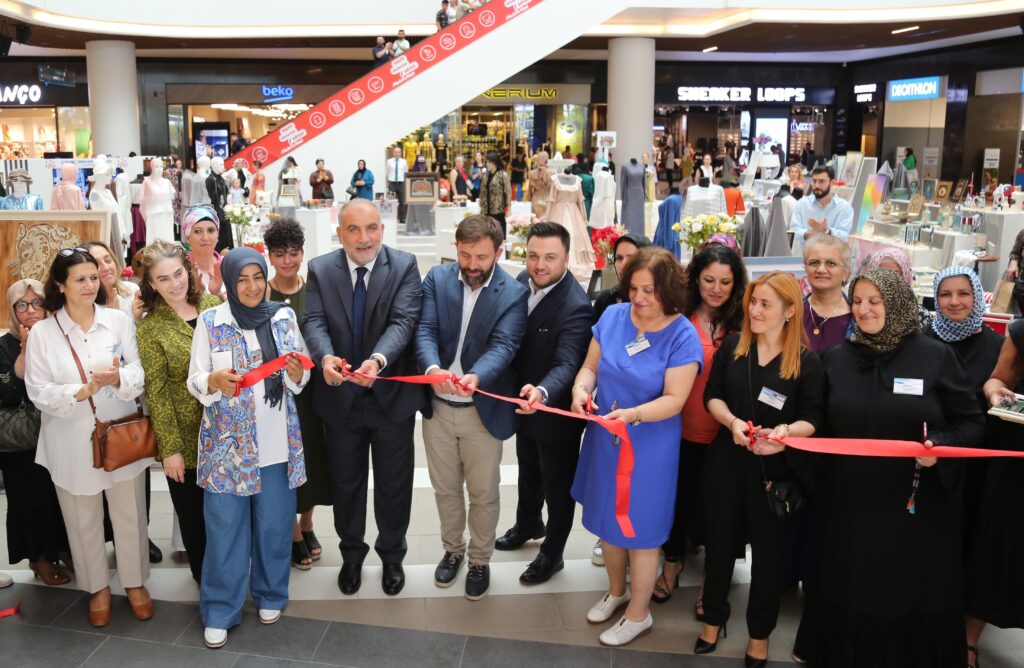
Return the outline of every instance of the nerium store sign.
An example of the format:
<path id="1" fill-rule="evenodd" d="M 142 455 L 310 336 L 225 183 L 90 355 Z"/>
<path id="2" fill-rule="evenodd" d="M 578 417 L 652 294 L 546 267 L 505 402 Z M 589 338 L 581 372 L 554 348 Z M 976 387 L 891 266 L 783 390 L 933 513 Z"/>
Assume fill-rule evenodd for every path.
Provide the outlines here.
<path id="1" fill-rule="evenodd" d="M 834 103 L 835 95 L 835 88 L 821 87 L 782 86 L 777 87 L 767 86 L 760 87 L 740 86 L 678 86 L 675 91 L 675 101 L 686 103 L 737 104 L 751 103 L 772 104 L 787 104 L 800 103 L 830 105 Z"/>
<path id="2" fill-rule="evenodd" d="M 591 90 L 589 84 L 516 84 L 512 83 L 495 87 L 488 90 L 467 104 L 475 106 L 505 106 L 525 104 L 542 105 L 573 104 L 578 105 L 589 105 L 591 101 Z"/>

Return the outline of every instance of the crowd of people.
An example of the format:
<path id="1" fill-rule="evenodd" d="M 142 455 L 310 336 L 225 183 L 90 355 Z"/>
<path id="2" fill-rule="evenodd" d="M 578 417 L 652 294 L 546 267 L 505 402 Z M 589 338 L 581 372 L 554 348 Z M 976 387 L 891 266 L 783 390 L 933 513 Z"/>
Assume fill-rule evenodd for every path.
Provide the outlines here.
<path id="1" fill-rule="evenodd" d="M 58 252 L 45 284 L 21 279 L 9 289 L 10 332 L 0 339 L 0 394 L 5 410 L 31 404 L 42 416 L 24 451 L 0 454 L 8 495 L 8 548 L 13 562 L 27 558 L 46 585 L 74 581 L 89 594 L 88 621 L 102 628 L 113 614 L 105 540 L 114 539 L 117 576 L 139 621 L 160 614 L 144 586 L 149 575 L 146 486 L 150 456 L 110 469 L 93 467 L 93 425 L 135 414 L 145 402 L 199 599 L 207 646 L 223 647 L 250 591 L 261 623 L 274 624 L 287 604 L 291 567 L 304 570 L 324 554 L 311 523 L 314 506 L 332 506 L 342 559 L 337 586 L 350 596 L 362 585 L 370 462 L 383 591 L 401 593 L 412 500 L 416 412 L 422 413 L 428 470 L 441 525 L 434 585 L 452 587 L 465 564 L 465 597 L 477 601 L 489 592 L 492 552 L 543 541 L 519 580 L 526 586 L 546 582 L 564 567 L 563 554 L 578 502 L 584 526 L 601 540 L 594 555 L 606 568 L 609 586 L 585 617 L 604 625 L 600 643 L 621 647 L 653 627 L 652 606 L 672 598 L 687 554 L 704 547 L 704 574 L 694 615 L 704 623 L 693 651 L 711 654 L 726 632 L 733 567 L 749 544 L 752 557 L 746 666 L 765 666 L 785 586 L 802 582 L 806 604 L 793 656 L 818 666 L 978 666 L 978 640 L 985 626 L 1024 627 L 1016 555 L 1024 535 L 1018 512 L 1024 469 L 1017 461 L 815 455 L 785 445 L 789 438 L 896 439 L 939 445 L 1019 449 L 1019 427 L 986 421 L 982 413 L 1021 387 L 1024 328 L 1013 323 L 1005 340 L 984 326 L 981 282 L 970 267 L 950 267 L 935 279 L 935 313 L 923 318 L 906 276 L 906 258 L 875 256 L 855 272 L 843 238 L 818 231 L 802 244 L 808 294 L 791 274 L 775 271 L 751 279 L 733 247 L 712 242 L 684 268 L 669 251 L 627 234 L 613 248 L 619 283 L 592 302 L 568 270 L 570 235 L 559 223 L 535 222 L 527 238 L 526 271 L 514 278 L 500 267 L 505 236 L 495 215 L 465 217 L 456 230 L 457 263 L 432 267 L 422 281 L 414 255 L 383 245 L 381 216 L 371 203 L 356 197 L 338 213 L 339 250 L 310 260 L 303 280 L 303 229 L 288 218 L 274 223 L 264 236 L 268 257 L 244 246 L 220 256 L 211 249 L 222 221 L 210 206 L 193 207 L 184 214 L 186 243 L 153 242 L 137 254 L 138 285 L 121 280 L 117 259 L 96 241 Z M 501 444 L 514 436 L 519 468 L 517 510 L 499 538 Z M 536 410 L 542 405 L 621 422 L 632 442 L 634 461 L 625 492 L 619 470 L 623 441 L 598 424 Z M 438 377 L 429 388 L 385 379 L 416 374 Z M 246 375 L 279 358 L 283 366 L 247 381 Z M 518 408 L 476 390 L 525 400 Z"/>

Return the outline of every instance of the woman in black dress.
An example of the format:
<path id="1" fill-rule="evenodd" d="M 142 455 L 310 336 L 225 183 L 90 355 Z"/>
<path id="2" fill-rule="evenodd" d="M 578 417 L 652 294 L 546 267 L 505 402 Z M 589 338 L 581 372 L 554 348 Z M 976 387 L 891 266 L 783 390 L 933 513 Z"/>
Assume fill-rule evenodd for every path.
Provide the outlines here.
<path id="1" fill-rule="evenodd" d="M 798 480 L 814 464 L 811 456 L 785 447 L 780 442 L 787 437 L 812 437 L 822 419 L 823 372 L 818 356 L 807 348 L 802 322 L 802 297 L 798 282 L 790 274 L 774 271 L 754 279 L 744 293 L 745 317 L 740 332 L 726 337 L 717 351 L 704 393 L 708 411 L 721 427 L 705 454 L 703 481 L 706 556 L 705 560 L 704 627 L 693 649 L 698 655 L 713 652 L 731 611 L 728 598 L 738 543 L 749 537 L 753 556 L 752 575 L 746 615 L 749 637 L 744 664 L 749 668 L 767 665 L 768 640 L 777 623 L 783 584 L 786 520 L 775 515 L 763 490 L 766 479 L 779 483 Z M 748 421 L 763 428 L 757 438 L 749 439 Z"/>
<path id="2" fill-rule="evenodd" d="M 0 452 L 0 468 L 6 485 L 7 505 L 7 548 L 11 565 L 28 558 L 35 576 L 48 585 L 62 585 L 71 579 L 57 565 L 58 560 L 64 560 L 66 565 L 71 566 L 66 529 L 54 487 L 47 469 L 35 463 L 35 434 L 31 439 L 31 447 L 15 452 Z M 33 324 L 47 317 L 42 305 L 43 285 L 36 280 L 24 279 L 12 284 L 7 293 L 10 312 L 10 331 L 0 338 L 0 404 L 5 409 L 17 409 L 24 403 L 30 404 L 23 379 L 25 372 L 24 344 Z"/>
<path id="3" fill-rule="evenodd" d="M 964 610 L 967 616 L 968 666 L 978 666 L 977 645 L 986 624 L 992 624 L 1001 628 L 1024 628 L 1024 572 L 1019 561 L 1024 550 L 1024 521 L 1020 512 L 1024 504 L 1024 460 L 1009 458 L 994 458 L 989 465 L 971 542 L 967 547 L 964 582 Z M 1004 340 L 996 366 L 984 388 L 988 406 L 999 405 L 1004 396 L 1012 398 L 1014 393 L 1024 393 L 1024 320 L 1016 320 L 1008 326 L 1008 337 Z M 1023 450 L 1024 426 L 999 420 L 992 427 L 994 445 L 1001 450 Z"/>
<path id="4" fill-rule="evenodd" d="M 816 666 L 862 668 L 961 668 L 966 651 L 960 593 L 962 461 L 825 455 L 818 478 L 823 506 L 817 588 L 808 596 L 794 654 Z M 984 440 L 984 422 L 966 368 L 952 348 L 920 333 L 916 301 L 910 287 L 893 270 L 874 268 L 856 277 L 851 289 L 856 328 L 850 340 L 825 352 L 827 435 L 838 438 L 924 440 L 926 445 L 975 446 Z"/>

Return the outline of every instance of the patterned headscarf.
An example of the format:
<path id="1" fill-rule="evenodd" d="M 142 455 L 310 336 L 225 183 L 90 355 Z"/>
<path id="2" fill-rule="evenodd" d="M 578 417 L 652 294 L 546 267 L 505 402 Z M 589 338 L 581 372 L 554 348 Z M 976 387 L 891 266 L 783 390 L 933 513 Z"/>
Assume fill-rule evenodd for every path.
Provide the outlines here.
<path id="1" fill-rule="evenodd" d="M 874 269 L 878 269 L 882 263 L 888 260 L 897 264 L 900 268 L 900 272 L 908 285 L 912 284 L 913 280 L 913 275 L 909 259 L 903 251 L 893 247 L 888 247 L 882 250 L 878 251 L 871 254 L 866 258 L 861 267 L 861 273 Z"/>
<path id="2" fill-rule="evenodd" d="M 879 332 L 872 334 L 864 333 L 857 323 L 850 341 L 864 345 L 875 352 L 884 354 L 898 347 L 905 337 L 920 330 L 920 325 L 916 299 L 909 285 L 894 271 L 882 268 L 865 271 L 853 280 L 850 290 L 852 296 L 858 282 L 864 280 L 873 284 L 881 294 L 885 310 L 884 325 Z"/>
<path id="3" fill-rule="evenodd" d="M 182 218 L 182 239 L 186 242 L 195 224 L 204 220 L 211 220 L 219 231 L 220 224 L 219 217 L 211 205 L 205 204 L 200 204 L 191 207 L 186 211 Z"/>
<path id="4" fill-rule="evenodd" d="M 985 310 L 984 292 L 980 279 L 972 269 L 962 266 L 952 266 L 940 272 L 935 278 L 934 285 L 934 295 L 936 306 L 936 312 L 932 325 L 933 330 L 940 339 L 948 343 L 961 341 L 973 335 L 982 327 Z M 971 284 L 974 298 L 973 309 L 966 319 L 961 322 L 955 322 L 946 317 L 938 305 L 941 285 L 944 280 L 955 276 L 965 276 Z"/>

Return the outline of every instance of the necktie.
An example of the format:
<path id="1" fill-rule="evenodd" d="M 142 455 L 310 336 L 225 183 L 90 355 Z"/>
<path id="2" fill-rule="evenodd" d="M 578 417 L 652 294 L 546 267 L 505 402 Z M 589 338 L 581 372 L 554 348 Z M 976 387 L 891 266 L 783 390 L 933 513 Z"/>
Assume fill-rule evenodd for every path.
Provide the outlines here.
<path id="1" fill-rule="evenodd" d="M 352 351 L 353 357 L 350 363 L 354 368 L 358 368 L 365 360 L 363 344 L 363 328 L 365 312 L 366 294 L 365 277 L 368 271 L 366 267 L 356 267 L 357 276 L 354 287 L 353 296 L 353 346 Z M 353 384 L 353 389 L 359 394 L 365 392 L 366 388 Z"/>
<path id="2" fill-rule="evenodd" d="M 398 170 L 399 172 L 398 159 L 394 158 L 393 158 L 394 164 L 394 181 L 397 182 L 399 181 Z"/>

